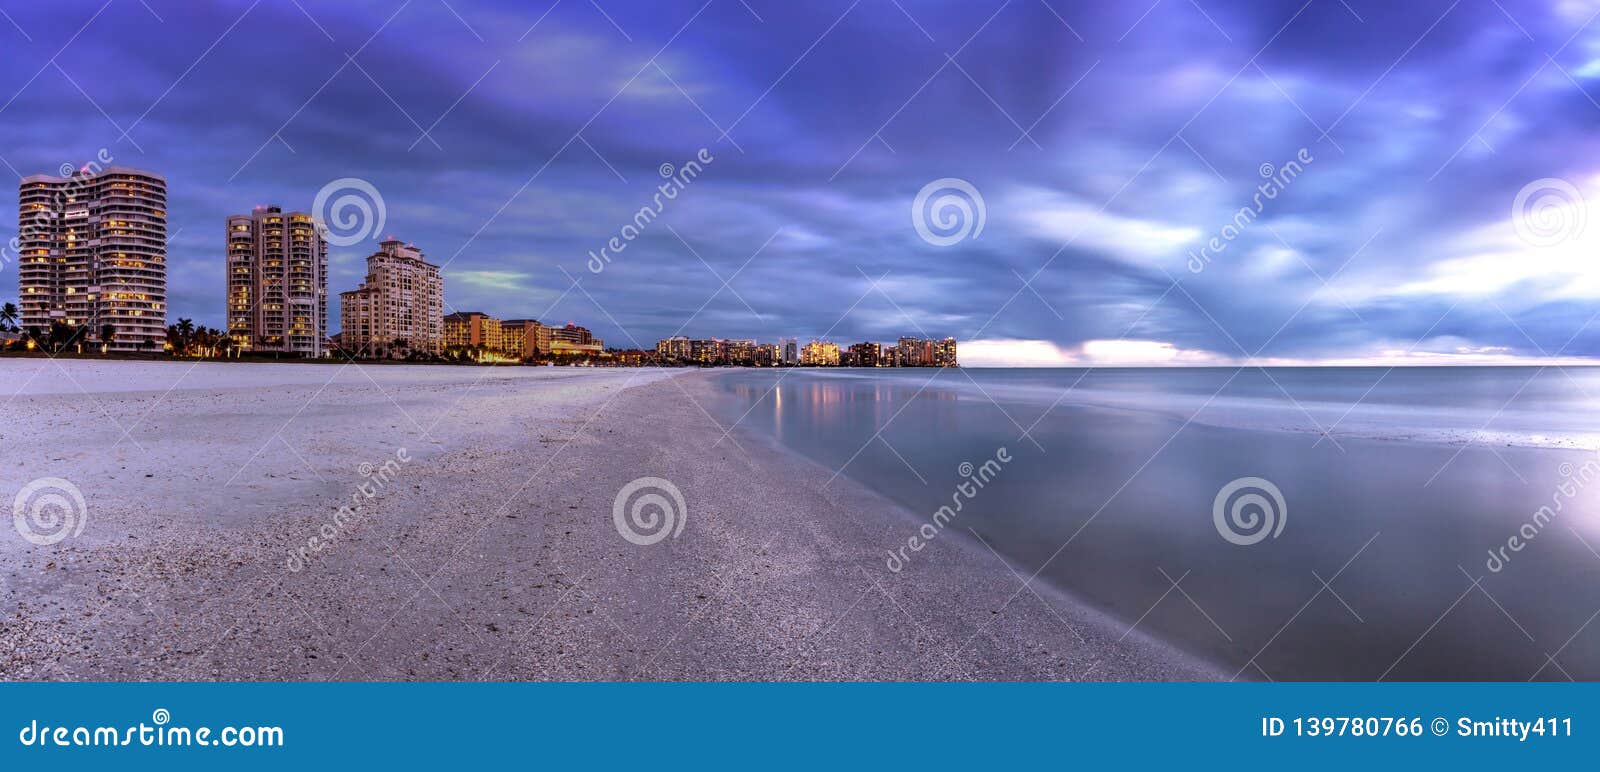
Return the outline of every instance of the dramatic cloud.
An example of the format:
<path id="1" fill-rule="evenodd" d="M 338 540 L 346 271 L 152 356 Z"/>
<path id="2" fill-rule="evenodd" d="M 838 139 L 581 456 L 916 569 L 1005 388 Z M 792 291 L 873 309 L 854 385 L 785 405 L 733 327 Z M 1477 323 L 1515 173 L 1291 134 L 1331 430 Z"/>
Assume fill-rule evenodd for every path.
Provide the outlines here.
<path id="1" fill-rule="evenodd" d="M 450 308 L 589 325 L 612 345 L 648 345 L 667 335 L 888 341 L 902 335 L 957 336 L 972 363 L 1206 364 L 1219 362 L 1508 361 L 1527 356 L 1600 356 L 1600 209 L 1600 26 L 1600 3 L 1335 0 L 1116 4 L 1040 0 L 863 2 L 747 0 L 528 3 L 413 0 L 288 3 L 101 0 L 9 5 L 0 24 L 0 167 L 20 177 L 87 161 L 104 148 L 120 163 L 164 173 L 170 183 L 170 316 L 222 325 L 224 216 L 264 203 L 305 210 L 325 184 L 349 176 L 370 181 L 387 205 L 384 232 L 415 243 L 443 267 Z M 332 295 L 360 282 L 372 241 L 333 250 Z M 964 205 L 912 212 L 924 186 L 947 177 L 970 184 Z M 616 237 L 627 245 L 595 272 L 591 257 Z M 6 266 L 0 298 L 15 299 L 15 266 Z M 6 240 L 16 228 L 12 207 L 0 221 Z"/>

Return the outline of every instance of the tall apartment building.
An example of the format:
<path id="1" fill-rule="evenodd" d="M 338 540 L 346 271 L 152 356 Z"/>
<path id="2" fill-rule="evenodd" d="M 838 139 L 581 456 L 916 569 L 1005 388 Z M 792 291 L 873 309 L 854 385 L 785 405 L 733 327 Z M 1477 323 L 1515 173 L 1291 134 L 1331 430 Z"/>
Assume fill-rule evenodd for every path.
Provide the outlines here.
<path id="1" fill-rule="evenodd" d="M 284 212 L 277 206 L 256 207 L 251 213 L 227 217 L 227 249 L 228 333 L 239 351 L 322 357 L 327 333 L 327 245 L 313 216 L 304 212 Z"/>
<path id="2" fill-rule="evenodd" d="M 931 341 L 910 337 L 901 337 L 897 342 L 898 365 L 904 367 L 918 367 L 933 365 L 933 346 Z"/>
<path id="3" fill-rule="evenodd" d="M 65 178 L 39 174 L 22 179 L 19 189 L 19 302 L 22 327 L 46 334 L 56 321 L 83 330 L 83 340 L 118 351 L 154 350 L 165 343 L 166 287 L 166 182 L 160 175 L 113 165 L 97 172 L 86 169 Z"/>
<path id="4" fill-rule="evenodd" d="M 801 364 L 808 366 L 838 366 L 840 362 L 840 353 L 837 344 L 831 342 L 815 340 L 801 348 Z"/>
<path id="5" fill-rule="evenodd" d="M 367 259 L 367 280 L 354 290 L 341 293 L 341 347 L 358 355 L 397 358 L 410 353 L 440 354 L 443 350 L 443 282 L 439 267 L 426 262 L 420 248 L 392 239 L 381 242 L 379 250 Z"/>
<path id="6" fill-rule="evenodd" d="M 858 367 L 877 367 L 883 364 L 882 346 L 876 343 L 864 342 L 851 345 L 848 350 L 848 361 L 851 366 Z"/>
<path id="7" fill-rule="evenodd" d="M 797 339 L 793 338 L 786 338 L 779 341 L 782 348 L 782 363 L 787 366 L 797 366 L 800 364 L 799 351 L 799 345 Z"/>

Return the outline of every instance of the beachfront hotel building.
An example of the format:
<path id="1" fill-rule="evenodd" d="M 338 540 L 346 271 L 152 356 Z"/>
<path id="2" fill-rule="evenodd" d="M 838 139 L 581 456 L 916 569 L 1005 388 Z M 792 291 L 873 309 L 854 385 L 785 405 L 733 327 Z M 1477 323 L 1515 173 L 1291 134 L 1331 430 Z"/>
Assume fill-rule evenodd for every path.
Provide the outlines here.
<path id="1" fill-rule="evenodd" d="M 327 327 L 327 245 L 313 216 L 304 212 L 283 212 L 278 206 L 262 206 L 249 213 L 227 217 L 227 333 L 240 352 L 271 353 L 303 357 L 323 357 Z"/>
<path id="2" fill-rule="evenodd" d="M 553 329 L 534 320 L 524 319 L 502 321 L 502 338 L 509 351 L 518 353 L 523 360 L 550 354 L 552 349 Z"/>
<path id="3" fill-rule="evenodd" d="M 47 335 L 54 322 L 83 330 L 83 339 L 115 351 L 151 351 L 165 343 L 166 293 L 166 182 L 160 175 L 124 167 L 112 166 L 97 170 L 89 166 L 66 178 L 40 174 L 23 178 L 19 186 L 18 261 L 20 322 L 23 328 Z"/>
<path id="4" fill-rule="evenodd" d="M 367 279 L 357 289 L 341 293 L 341 347 L 359 356 L 399 358 L 414 353 L 437 355 L 444 350 L 443 299 L 443 280 L 438 266 L 428 263 L 419 248 L 391 238 L 382 242 L 378 251 L 367 258 Z"/>
<path id="5" fill-rule="evenodd" d="M 459 348 L 473 348 L 489 351 L 510 353 L 503 340 L 503 327 L 501 321 L 480 312 L 456 312 L 443 317 L 444 345 L 446 349 Z"/>
<path id="6" fill-rule="evenodd" d="M 568 355 L 599 354 L 605 349 L 603 340 L 593 337 L 590 330 L 570 322 L 562 328 L 551 328 L 551 353 Z"/>

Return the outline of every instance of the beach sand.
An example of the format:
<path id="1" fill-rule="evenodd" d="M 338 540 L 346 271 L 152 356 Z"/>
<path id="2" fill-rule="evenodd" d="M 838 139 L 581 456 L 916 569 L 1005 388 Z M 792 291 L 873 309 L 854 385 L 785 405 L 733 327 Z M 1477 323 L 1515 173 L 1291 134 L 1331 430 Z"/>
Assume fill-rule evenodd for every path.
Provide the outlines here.
<path id="1" fill-rule="evenodd" d="M 941 535 L 899 574 L 885 568 L 886 551 L 904 544 L 924 520 L 847 479 L 736 428 L 730 435 L 712 418 L 713 372 L 678 370 L 0 360 L 0 499 L 43 477 L 67 479 L 84 496 L 83 531 L 53 545 L 33 545 L 10 527 L 0 537 L 0 680 L 1209 680 L 1220 671 L 1024 577 L 973 540 Z M 681 533 L 644 547 L 623 539 L 612 519 L 617 491 L 642 476 L 669 480 L 686 502 Z M 353 517 L 337 517 L 341 505 L 362 504 Z"/>

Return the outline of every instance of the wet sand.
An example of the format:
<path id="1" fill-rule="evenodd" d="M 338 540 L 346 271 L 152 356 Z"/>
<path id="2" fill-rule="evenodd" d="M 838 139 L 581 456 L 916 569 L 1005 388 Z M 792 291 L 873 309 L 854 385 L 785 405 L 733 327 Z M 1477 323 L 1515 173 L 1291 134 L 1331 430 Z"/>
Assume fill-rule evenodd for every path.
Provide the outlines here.
<path id="1" fill-rule="evenodd" d="M 1228 675 L 1035 582 L 1027 587 L 1006 564 L 973 540 L 940 537 L 900 574 L 886 571 L 882 557 L 924 521 L 832 471 L 713 420 L 714 374 L 691 371 L 100 362 L 0 359 L 0 492 L 8 498 L 35 478 L 64 478 L 80 488 L 86 504 L 83 532 L 52 545 L 33 545 L 9 528 L 0 542 L 0 678 L 14 680 L 1205 680 Z M 642 476 L 670 480 L 686 501 L 681 533 L 643 547 L 623 539 L 612 519 L 617 491 Z"/>

